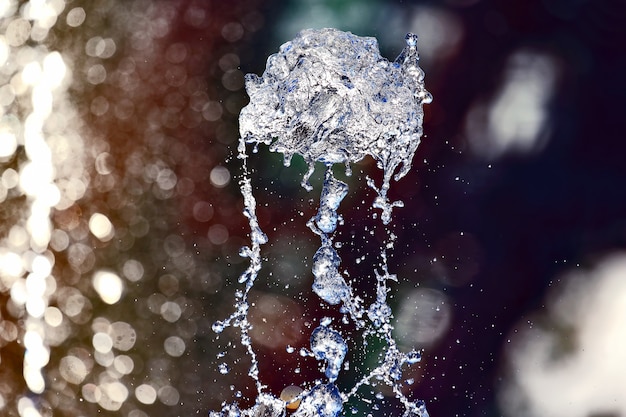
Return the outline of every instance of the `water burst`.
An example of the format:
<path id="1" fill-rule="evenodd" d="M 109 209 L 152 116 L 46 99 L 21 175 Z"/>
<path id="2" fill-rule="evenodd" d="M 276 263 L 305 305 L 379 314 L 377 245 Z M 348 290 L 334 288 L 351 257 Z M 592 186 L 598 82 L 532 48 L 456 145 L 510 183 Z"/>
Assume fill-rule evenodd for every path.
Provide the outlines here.
<path id="1" fill-rule="evenodd" d="M 405 48 L 393 63 L 381 57 L 376 39 L 331 29 L 301 31 L 295 39 L 281 46 L 279 52 L 268 59 L 266 70 L 261 77 L 251 74 L 246 75 L 246 88 L 251 101 L 240 113 L 239 157 L 243 163 L 244 177 L 240 184 L 244 199 L 244 212 L 251 226 L 251 246 L 243 248 L 239 254 L 250 259 L 249 268 L 239 277 L 246 289 L 237 293 L 235 312 L 226 320 L 216 323 L 212 328 L 218 333 L 230 325 L 240 328 L 242 345 L 246 348 L 253 364 L 248 374 L 257 383 L 257 403 L 250 409 L 240 411 L 236 404 L 226 405 L 221 412 L 210 412 L 211 417 L 232 415 L 277 417 L 285 415 L 285 402 L 265 392 L 259 376 L 256 354 L 251 344 L 248 295 L 261 268 L 261 245 L 268 241 L 260 227 L 256 215 L 256 204 L 247 167 L 247 144 L 267 144 L 271 151 L 283 153 L 285 166 L 289 165 L 294 154 L 300 155 L 308 165 L 308 172 L 303 176 L 302 186 L 309 191 L 313 188 L 308 181 L 318 162 L 326 167 L 317 214 L 306 225 L 320 237 L 321 244 L 313 258 L 313 290 L 326 304 L 341 305 L 341 310 L 365 335 L 376 334 L 386 341 L 386 349 L 376 368 L 357 382 L 349 392 L 341 393 L 335 384 L 349 347 L 344 337 L 325 320 L 312 332 L 310 339 L 311 352 L 301 348 L 301 353 L 325 362 L 326 383 L 318 382 L 298 395 L 302 401 L 293 416 L 338 416 L 345 403 L 362 385 L 382 382 L 388 384 L 405 408 L 404 416 L 428 417 L 423 401 L 411 401 L 401 391 L 402 367 L 420 361 L 418 351 L 401 352 L 392 336 L 392 311 L 387 303 L 388 281 L 397 281 L 396 276 L 388 272 L 386 250 L 393 248 L 393 236 L 387 228 L 387 238 L 380 255 L 382 272 L 376 271 L 375 302 L 364 308 L 362 298 L 356 295 L 341 271 L 341 259 L 334 247 L 333 236 L 340 218 L 337 211 L 348 190 L 348 185 L 333 176 L 333 164 L 343 164 L 350 176 L 350 165 L 370 155 L 383 172 L 382 184 L 378 185 L 369 177 L 366 184 L 378 194 L 371 206 L 382 211 L 381 220 L 384 225 L 391 223 L 392 209 L 403 205 L 402 201 L 390 201 L 387 195 L 392 178 L 398 180 L 407 174 L 422 135 L 423 105 L 433 100 L 424 85 L 424 74 L 418 64 L 417 35 L 407 34 Z"/>

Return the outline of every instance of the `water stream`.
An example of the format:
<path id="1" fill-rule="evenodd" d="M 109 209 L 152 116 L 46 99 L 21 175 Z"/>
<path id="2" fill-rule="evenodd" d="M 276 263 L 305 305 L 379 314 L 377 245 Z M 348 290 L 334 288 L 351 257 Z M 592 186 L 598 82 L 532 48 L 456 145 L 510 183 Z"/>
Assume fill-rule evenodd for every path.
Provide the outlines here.
<path id="1" fill-rule="evenodd" d="M 221 411 L 211 412 L 209 416 L 284 416 L 287 412 L 285 406 L 299 402 L 292 415 L 302 417 L 309 416 L 334 417 L 341 413 L 345 404 L 365 385 L 376 387 L 382 383 L 389 386 L 404 408 L 403 416 L 428 417 L 424 401 L 407 398 L 402 390 L 404 369 L 420 360 L 419 350 L 401 352 L 393 336 L 393 313 L 386 298 L 398 276 L 389 271 L 387 260 L 388 252 L 393 250 L 395 238 L 388 225 L 392 222 L 392 208 L 404 206 L 401 201 L 390 201 L 388 193 L 392 179 L 398 181 L 410 170 L 412 159 L 422 136 L 423 105 L 433 100 L 424 85 L 424 74 L 418 64 L 417 35 L 406 35 L 406 47 L 393 63 L 381 57 L 376 40 L 333 29 L 304 30 L 294 39 L 281 46 L 279 52 L 269 57 L 266 69 L 261 77 L 252 74 L 246 75 L 246 88 L 251 102 L 241 111 L 238 156 L 242 162 L 244 175 L 240 184 L 244 199 L 244 213 L 249 220 L 251 244 L 241 249 L 240 255 L 249 259 L 249 266 L 239 279 L 243 289 L 237 292 L 233 314 L 212 326 L 218 336 L 227 326 L 237 327 L 252 364 L 247 375 L 254 380 L 257 390 L 256 404 L 242 411 L 237 404 L 224 404 Z M 307 191 L 314 191 L 308 180 L 320 163 L 325 169 L 317 213 L 307 223 L 310 230 L 320 238 L 320 245 L 312 259 L 313 291 L 326 304 L 339 306 L 344 321 L 362 333 L 362 340 L 348 340 L 329 318 L 323 318 L 310 335 L 310 346 L 300 349 L 300 355 L 314 357 L 324 368 L 325 380 L 313 381 L 297 394 L 281 399 L 266 391 L 259 370 L 259 361 L 250 337 L 252 326 L 248 318 L 250 307 L 249 294 L 263 265 L 262 246 L 269 241 L 259 225 L 256 200 L 253 194 L 252 175 L 248 168 L 249 144 L 255 153 L 259 145 L 267 145 L 271 151 L 283 153 L 285 166 L 289 166 L 294 155 L 302 157 L 309 167 L 301 183 Z M 383 172 L 381 185 L 368 177 L 365 184 L 377 193 L 370 213 L 381 221 L 387 235 L 369 286 L 373 292 L 371 305 L 365 305 L 365 297 L 357 293 L 346 278 L 348 267 L 335 249 L 342 243 L 335 241 L 334 234 L 343 221 L 339 211 L 341 203 L 348 193 L 348 185 L 333 175 L 334 164 L 344 164 L 347 176 L 351 176 L 351 165 L 369 156 Z M 348 389 L 341 391 L 335 383 L 341 376 L 347 352 L 358 343 L 365 343 L 372 334 L 385 341 L 384 353 L 376 366 Z"/>

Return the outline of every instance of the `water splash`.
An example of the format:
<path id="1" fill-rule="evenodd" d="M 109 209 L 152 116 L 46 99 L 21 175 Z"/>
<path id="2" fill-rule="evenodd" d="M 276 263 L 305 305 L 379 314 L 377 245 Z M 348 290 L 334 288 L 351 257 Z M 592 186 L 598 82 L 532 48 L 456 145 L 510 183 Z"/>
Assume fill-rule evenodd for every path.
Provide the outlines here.
<path id="1" fill-rule="evenodd" d="M 240 328 L 242 345 L 246 348 L 252 362 L 249 375 L 256 383 L 258 393 L 256 405 L 241 411 L 236 404 L 225 405 L 221 411 L 208 413 L 212 417 L 237 415 L 246 416 L 285 416 L 285 402 L 265 392 L 259 376 L 257 357 L 251 344 L 248 295 L 262 266 L 260 248 L 268 239 L 259 227 L 247 162 L 246 144 L 267 144 L 271 151 L 283 153 L 285 166 L 289 166 L 293 155 L 298 154 L 307 162 L 308 168 L 301 185 L 309 191 L 313 188 L 308 181 L 319 161 L 326 166 L 318 212 L 306 225 L 320 237 L 321 244 L 313 258 L 313 290 L 326 304 L 341 305 L 341 310 L 365 336 L 372 334 L 380 336 L 387 344 L 383 359 L 347 393 L 340 393 L 336 384 L 349 345 L 339 331 L 330 327 L 330 320 L 324 320 L 310 335 L 311 352 L 301 348 L 301 353 L 325 362 L 326 383 L 319 382 L 299 395 L 301 402 L 293 416 L 338 416 L 345 402 L 363 385 L 382 381 L 389 385 L 405 408 L 404 416 L 428 417 L 423 401 L 410 401 L 401 391 L 402 367 L 420 361 L 420 354 L 416 351 L 401 353 L 392 335 L 392 311 L 387 303 L 388 283 L 398 279 L 388 271 L 386 249 L 393 249 L 394 237 L 389 233 L 381 254 L 380 271 L 375 271 L 376 281 L 375 301 L 367 308 L 346 281 L 340 269 L 342 261 L 333 244 L 333 235 L 341 218 L 337 211 L 348 190 L 347 184 L 335 178 L 332 170 L 333 164 L 345 164 L 347 176 L 351 174 L 350 165 L 370 155 L 383 172 L 382 185 L 369 178 L 366 184 L 378 194 L 371 206 L 382 211 L 381 220 L 384 225 L 391 223 L 392 209 L 403 205 L 402 201 L 390 201 L 387 195 L 392 178 L 398 180 L 409 171 L 414 153 L 420 143 L 423 117 L 422 105 L 433 100 L 424 85 L 424 74 L 418 64 L 417 35 L 406 35 L 406 47 L 393 63 L 380 56 L 377 40 L 333 29 L 303 30 L 295 39 L 282 45 L 278 53 L 270 56 L 263 76 L 246 75 L 246 88 L 251 101 L 240 113 L 239 157 L 243 162 L 244 177 L 240 184 L 244 199 L 244 212 L 251 226 L 251 246 L 242 248 L 240 254 L 250 259 L 250 265 L 238 281 L 245 284 L 245 289 L 237 292 L 235 311 L 227 320 L 215 323 L 212 329 L 219 334 L 230 325 Z"/>

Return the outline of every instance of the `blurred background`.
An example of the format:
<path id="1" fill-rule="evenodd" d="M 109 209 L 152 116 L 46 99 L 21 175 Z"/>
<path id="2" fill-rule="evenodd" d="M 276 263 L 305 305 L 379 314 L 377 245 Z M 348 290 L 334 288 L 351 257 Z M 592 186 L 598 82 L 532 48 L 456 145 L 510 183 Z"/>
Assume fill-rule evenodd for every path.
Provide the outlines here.
<path id="1" fill-rule="evenodd" d="M 406 373 L 406 393 L 425 400 L 431 416 L 626 417 L 626 141 L 626 6 L 622 0 L 459 0 L 425 1 L 346 0 L 90 0 L 0 0 L 0 414 L 7 416 L 166 416 L 205 415 L 225 401 L 251 406 L 255 389 L 246 374 L 250 364 L 231 328 L 217 338 L 210 325 L 231 314 L 239 275 L 247 265 L 237 252 L 249 239 L 238 183 L 241 174 L 236 155 L 238 111 L 247 104 L 243 74 L 263 72 L 266 58 L 303 28 L 333 27 L 378 39 L 382 55 L 393 61 L 403 47 L 406 32 L 417 32 L 426 85 L 435 100 L 425 107 L 424 137 L 409 175 L 392 185 L 391 198 L 404 200 L 405 208 L 395 210 L 391 231 L 398 237 L 388 265 L 401 281 L 392 291 L 396 337 L 404 350 L 423 349 L 423 361 Z M 252 339 L 260 361 L 260 379 L 274 395 L 291 383 L 309 385 L 322 375 L 316 362 L 298 355 L 321 316 L 338 317 L 336 309 L 324 307 L 311 292 L 310 260 L 319 242 L 304 224 L 315 212 L 318 186 L 309 194 L 298 185 L 306 168 L 300 159 L 286 169 L 280 156 L 261 149 L 251 160 L 261 226 L 271 239 L 262 249 L 268 260 L 252 295 Z M 339 252 L 356 290 L 371 294 L 373 271 L 385 232 L 371 214 L 372 192 L 365 186 L 364 175 L 380 178 L 374 163 L 364 159 L 349 179 L 350 193 L 339 208 L 345 220 L 335 240 L 344 243 Z M 379 352 L 374 343 L 366 348 L 348 326 L 343 330 L 354 348 L 338 384 L 347 388 L 373 364 Z M 398 411 L 388 391 L 368 404 L 355 398 L 345 415 L 387 416 Z"/>

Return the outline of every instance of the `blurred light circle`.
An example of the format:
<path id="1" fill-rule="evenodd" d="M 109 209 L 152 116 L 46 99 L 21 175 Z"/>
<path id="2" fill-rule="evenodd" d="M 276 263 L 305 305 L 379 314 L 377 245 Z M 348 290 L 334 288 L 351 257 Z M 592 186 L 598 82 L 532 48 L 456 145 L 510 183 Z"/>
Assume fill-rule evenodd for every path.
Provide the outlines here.
<path id="1" fill-rule="evenodd" d="M 164 349 L 167 354 L 173 357 L 180 357 L 184 352 L 186 347 L 185 343 L 181 337 L 175 336 L 170 336 L 165 340 L 164 345 Z"/>
<path id="2" fill-rule="evenodd" d="M 184 85 L 187 79 L 187 75 L 186 68 L 181 65 L 171 65 L 167 67 L 165 77 L 167 84 L 173 87 L 180 87 Z"/>
<path id="3" fill-rule="evenodd" d="M 229 239 L 229 234 L 228 229 L 224 226 L 220 224 L 215 224 L 210 227 L 208 233 L 208 237 L 211 242 L 216 245 L 220 245 L 225 243 Z"/>
<path id="4" fill-rule="evenodd" d="M 158 285 L 159 289 L 163 294 L 167 296 L 171 296 L 178 292 L 179 288 L 179 281 L 177 277 L 171 274 L 165 274 L 159 278 Z"/>
<path id="5" fill-rule="evenodd" d="M 184 239 L 180 236 L 173 234 L 165 238 L 163 246 L 165 251 L 167 255 L 173 258 L 177 257 L 185 253 L 185 243 Z"/>
<path id="6" fill-rule="evenodd" d="M 16 278 L 21 276 L 24 271 L 24 267 L 21 256 L 14 252 L 6 251 L 7 252 L 2 251 L 4 252 L 0 252 L 0 272 L 1 272 L 8 277 L 12 277 Z"/>
<path id="7" fill-rule="evenodd" d="M 93 383 L 89 383 L 82 386 L 81 391 L 82 397 L 87 401 L 93 403 L 97 403 L 101 399 L 102 395 L 101 389 Z"/>
<path id="8" fill-rule="evenodd" d="M 161 312 L 161 307 L 166 301 L 166 299 L 164 295 L 159 293 L 152 293 L 147 299 L 147 304 L 150 311 L 155 314 L 160 314 Z"/>
<path id="9" fill-rule="evenodd" d="M 97 57 L 104 52 L 106 45 L 103 38 L 99 36 L 96 36 L 91 38 L 86 42 L 85 46 L 85 50 L 86 54 L 92 57 Z"/>
<path id="10" fill-rule="evenodd" d="M 252 10 L 244 16 L 242 17 L 241 21 L 246 30 L 251 32 L 255 32 L 259 30 L 264 24 L 264 18 L 263 14 L 256 10 Z"/>
<path id="11" fill-rule="evenodd" d="M 156 181 L 159 187 L 163 190 L 170 190 L 174 188 L 177 182 L 177 176 L 172 170 L 168 169 L 162 169 L 157 173 Z"/>
<path id="12" fill-rule="evenodd" d="M 135 344 L 136 340 L 136 332 L 133 327 L 129 324 L 125 322 L 117 321 L 119 322 L 112 323 L 109 329 L 108 333 L 111 338 L 113 342 L 113 347 L 119 350 L 123 351 L 127 351 L 131 349 Z"/>
<path id="13" fill-rule="evenodd" d="M 134 282 L 141 280 L 144 274 L 144 268 L 142 264 L 138 260 L 130 259 L 125 262 L 123 266 L 122 271 L 124 275 L 129 281 Z"/>
<path id="14" fill-rule="evenodd" d="M 138 409 L 134 409 L 129 412 L 127 417 L 151 417 L 143 411 Z"/>
<path id="15" fill-rule="evenodd" d="M 5 321 L 0 321 L 0 339 L 1 339 L 7 342 L 11 342 L 17 339 L 18 334 L 18 330 L 17 326 L 13 323 L 9 321 L 3 320 Z"/>
<path id="16" fill-rule="evenodd" d="M 10 292 L 11 300 L 18 305 L 23 306 L 28 299 L 28 294 L 26 288 L 26 283 L 24 279 L 15 281 L 11 287 Z"/>
<path id="17" fill-rule="evenodd" d="M 412 291 L 402 300 L 396 314 L 396 323 L 394 335 L 396 336 L 400 344 L 410 347 L 416 346 L 423 347 L 431 345 L 439 339 L 449 328 L 451 322 L 452 316 L 451 308 L 447 302 L 447 297 L 440 291 L 434 289 L 420 288 Z"/>
<path id="18" fill-rule="evenodd" d="M 110 350 L 106 352 L 102 352 L 96 351 L 93 356 L 96 362 L 100 365 L 107 368 L 113 365 L 114 360 L 115 356 L 111 350 Z"/>
<path id="19" fill-rule="evenodd" d="M 155 388 L 150 385 L 146 384 L 140 384 L 135 390 L 135 395 L 138 401 L 142 403 L 147 405 L 152 404 L 156 401 L 157 397 L 157 392 Z"/>
<path id="20" fill-rule="evenodd" d="M 99 332 L 93 335 L 92 342 L 95 350 L 99 352 L 104 353 L 110 352 L 113 346 L 113 341 L 109 335 L 105 333 Z"/>
<path id="21" fill-rule="evenodd" d="M 132 221 L 130 231 L 133 237 L 142 237 L 146 235 L 150 230 L 150 224 L 148 220 L 141 216 L 136 216 Z"/>
<path id="22" fill-rule="evenodd" d="M 168 301 L 162 304 L 160 310 L 161 316 L 167 321 L 172 323 L 177 321 L 180 317 L 182 313 L 181 307 L 175 302 Z"/>
<path id="23" fill-rule="evenodd" d="M 103 384 L 99 384 L 103 394 L 98 403 L 101 407 L 107 410 L 111 411 L 115 411 L 119 410 L 124 402 L 128 397 L 128 388 L 120 382 L 116 381 L 114 382 L 107 382 Z"/>
<path id="24" fill-rule="evenodd" d="M 28 233 L 25 228 L 19 225 L 14 225 L 9 232 L 9 236 L 8 237 L 10 245 L 14 248 L 18 250 L 21 248 L 22 250 L 26 250 L 29 245 L 30 235 L 29 237 Z M 15 254 L 16 256 L 20 256 L 13 252 L 8 252 Z M 20 257 L 20 264 L 22 262 Z"/>
<path id="25" fill-rule="evenodd" d="M 200 222 L 207 222 L 213 217 L 214 211 L 212 204 L 205 201 L 201 201 L 194 204 L 193 209 L 193 213 L 194 219 Z"/>
<path id="26" fill-rule="evenodd" d="M 448 234 L 439 239 L 435 246 L 439 261 L 432 264 L 433 271 L 438 277 L 448 285 L 461 286 L 466 285 L 471 282 L 480 271 L 483 255 L 483 250 L 477 239 L 470 233 L 454 231 Z"/>
<path id="27" fill-rule="evenodd" d="M 128 394 L 128 390 L 125 385 L 120 382 L 119 381 L 105 383 L 100 385 L 102 390 L 108 397 L 112 401 L 116 403 L 122 403 L 127 400 Z M 119 409 L 119 407 L 115 408 L 106 408 L 109 409 Z"/>
<path id="28" fill-rule="evenodd" d="M 191 26 L 196 28 L 200 28 L 210 23 L 211 19 L 207 15 L 207 11 L 203 9 L 198 5 L 192 4 L 186 10 L 183 18 L 185 22 Z"/>
<path id="29" fill-rule="evenodd" d="M 218 121 L 221 117 L 223 112 L 221 104 L 213 101 L 209 101 L 203 106 L 202 111 L 202 117 L 208 121 Z"/>
<path id="30" fill-rule="evenodd" d="M 167 49 L 165 53 L 165 58 L 171 63 L 175 64 L 179 64 L 183 62 L 187 58 L 188 52 L 187 46 L 183 43 L 177 43 L 170 45 Z"/>
<path id="31" fill-rule="evenodd" d="M 229 42 L 235 42 L 243 37 L 244 31 L 242 25 L 236 22 L 226 23 L 222 28 L 221 33 L 224 38 Z"/>
<path id="32" fill-rule="evenodd" d="M 95 85 L 103 83 L 107 77 L 107 73 L 105 67 L 100 64 L 95 64 L 90 67 L 87 71 L 87 78 L 88 82 Z"/>
<path id="33" fill-rule="evenodd" d="M 69 262 L 72 267 L 76 270 L 82 272 L 86 272 L 90 270 L 93 266 L 95 262 L 95 256 L 91 247 L 86 245 L 82 243 L 73 243 L 68 249 L 67 253 Z"/>
<path id="34" fill-rule="evenodd" d="M 13 133 L 7 132 L 0 132 L 0 158 L 4 158 L 12 156 L 15 152 L 17 148 L 17 139 Z"/>
<path id="35" fill-rule="evenodd" d="M 109 38 L 105 38 L 100 41 L 98 47 L 98 57 L 103 58 L 110 58 L 115 54 L 116 50 L 116 45 L 113 39 Z"/>
<path id="36" fill-rule="evenodd" d="M 128 375 L 133 371 L 134 367 L 134 362 L 130 356 L 124 355 L 120 355 L 114 358 L 113 365 L 115 370 L 124 375 Z"/>
<path id="37" fill-rule="evenodd" d="M 29 390 L 36 394 L 42 394 L 45 388 L 45 382 L 41 373 L 41 369 L 35 366 L 30 366 L 24 365 L 24 379 L 27 385 Z"/>
<path id="38" fill-rule="evenodd" d="M 210 180 L 213 186 L 218 188 L 222 188 L 226 186 L 230 181 L 230 173 L 226 167 L 220 166 L 216 166 L 211 170 L 210 175 Z"/>
<path id="39" fill-rule="evenodd" d="M 68 12 L 66 19 L 67 24 L 72 27 L 77 27 L 81 25 L 84 21 L 86 16 L 85 10 L 81 7 L 75 7 Z"/>
<path id="40" fill-rule="evenodd" d="M 26 20 L 18 18 L 10 22 L 6 28 L 5 35 L 6 40 L 9 45 L 15 47 L 21 46 L 23 44 L 27 41 L 30 35 L 31 29 L 30 23 Z"/>
<path id="41" fill-rule="evenodd" d="M 280 398 L 282 401 L 289 402 L 293 400 L 297 397 L 302 394 L 303 390 L 299 386 L 291 385 L 286 387 L 281 391 Z M 286 408 L 289 410 L 296 410 L 300 404 L 300 400 L 286 404 Z"/>
<path id="42" fill-rule="evenodd" d="M 108 110 L 109 108 L 109 103 L 107 99 L 103 96 L 96 96 L 91 102 L 90 111 L 96 116 L 101 116 L 105 114 Z"/>
<path id="43" fill-rule="evenodd" d="M 2 174 L 1 179 L 2 184 L 8 189 L 14 188 L 18 185 L 19 181 L 19 174 L 15 170 L 11 168 L 7 168 Z M 2 145 L 2 136 L 0 133 L 0 148 Z"/>
<path id="44" fill-rule="evenodd" d="M 123 281 L 115 274 L 108 271 L 98 271 L 94 274 L 93 281 L 93 286 L 103 301 L 108 304 L 115 304 L 120 300 L 123 289 Z"/>
<path id="45" fill-rule="evenodd" d="M 62 324 L 63 318 L 63 314 L 57 307 L 51 306 L 46 308 L 44 315 L 44 319 L 49 326 L 53 327 L 57 327 Z"/>
<path id="46" fill-rule="evenodd" d="M 179 196 L 187 196 L 191 195 L 194 191 L 195 187 L 194 181 L 189 178 L 180 178 L 178 182 L 177 181 L 177 185 L 176 189 Z"/>
<path id="47" fill-rule="evenodd" d="M 74 356 L 67 356 L 62 358 L 59 365 L 59 371 L 62 377 L 68 382 L 72 384 L 80 384 L 84 380 L 88 373 L 88 370 L 84 362 L 80 359 Z"/>
<path id="48" fill-rule="evenodd" d="M 220 68 L 225 72 L 230 70 L 237 69 L 240 65 L 240 59 L 238 55 L 234 53 L 226 53 L 219 59 L 218 64 Z"/>
<path id="49" fill-rule="evenodd" d="M 113 110 L 116 117 L 121 120 L 126 120 L 130 118 L 134 115 L 135 107 L 134 103 L 129 99 L 123 98 L 117 102 L 116 102 Z"/>
<path id="50" fill-rule="evenodd" d="M 0 65 L 4 65 L 6 62 L 10 54 L 11 49 L 10 48 L 6 41 L 6 37 L 0 37 Z M 7 89 L 12 91 L 12 88 L 8 84 L 4 86 L 9 88 Z"/>
<path id="51" fill-rule="evenodd" d="M 66 315 L 70 317 L 74 317 L 81 313 L 82 310 L 85 306 L 88 300 L 77 290 L 74 288 L 62 288 L 57 292 L 56 296 L 58 300 L 58 305 L 62 312 Z"/>
<path id="52" fill-rule="evenodd" d="M 90 217 L 89 224 L 89 228 L 93 235 L 97 238 L 102 241 L 108 241 L 114 236 L 113 230 L 113 226 L 111 222 L 104 214 L 99 213 L 95 213 Z"/>
<path id="53" fill-rule="evenodd" d="M 158 390 L 158 397 L 161 402 L 166 405 L 171 406 L 177 405 L 180 398 L 179 392 L 173 387 L 168 385 L 163 387 Z"/>
<path id="54" fill-rule="evenodd" d="M 50 246 L 54 251 L 60 252 L 65 250 L 68 248 L 70 240 L 68 235 L 65 231 L 58 229 L 54 229 L 51 235 Z"/>
<path id="55" fill-rule="evenodd" d="M 8 106 L 14 102 L 15 96 L 13 89 L 10 84 L 6 84 L 0 87 L 0 105 L 4 106 Z M 0 63 L 4 61 L 2 58 L 2 52 L 0 48 Z M 0 43 L 1 48 L 2 43 Z"/>
<path id="56" fill-rule="evenodd" d="M 242 72 L 238 70 L 234 69 L 232 70 L 226 71 L 222 77 L 222 83 L 227 90 L 231 91 L 237 91 L 241 89 L 244 85 L 244 77 Z"/>
<path id="57" fill-rule="evenodd" d="M 31 296 L 26 300 L 26 309 L 29 315 L 35 318 L 38 318 L 42 317 L 45 311 L 46 305 L 45 300 Z"/>
<path id="58" fill-rule="evenodd" d="M 114 161 L 112 155 L 107 152 L 101 152 L 96 158 L 95 163 L 95 167 L 97 172 L 102 175 L 106 175 L 110 174 L 113 170 L 114 165 Z"/>
<path id="59" fill-rule="evenodd" d="M 31 269 L 33 273 L 39 276 L 43 276 L 44 277 L 50 274 L 52 269 L 52 260 L 45 256 L 37 255 L 32 260 L 31 265 Z"/>
<path id="60" fill-rule="evenodd" d="M 299 304 L 287 297 L 271 294 L 259 294 L 257 299 L 255 293 L 254 308 L 250 310 L 249 319 L 252 326 L 250 333 L 253 342 L 272 349 L 276 349 L 289 345 L 295 346 L 301 343 L 305 333 L 304 327 L 303 310 Z"/>

